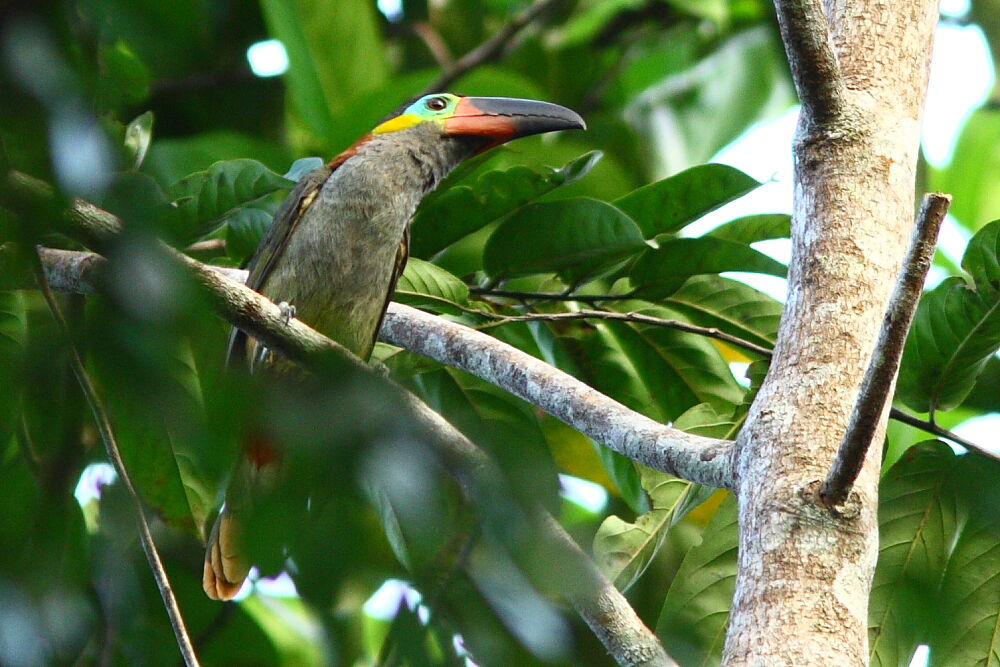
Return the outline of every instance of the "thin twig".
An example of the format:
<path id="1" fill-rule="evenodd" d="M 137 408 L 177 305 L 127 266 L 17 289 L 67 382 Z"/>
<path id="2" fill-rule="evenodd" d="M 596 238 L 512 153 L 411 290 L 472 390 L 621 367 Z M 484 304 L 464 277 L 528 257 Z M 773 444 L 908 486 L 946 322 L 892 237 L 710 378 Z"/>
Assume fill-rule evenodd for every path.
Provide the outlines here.
<path id="1" fill-rule="evenodd" d="M 585 295 L 573 293 L 549 292 L 538 292 L 498 289 L 487 287 L 472 286 L 469 293 L 485 296 L 490 296 L 508 298 L 523 302 L 535 300 L 562 301 L 575 301 L 587 303 L 606 301 L 618 301 L 636 299 L 635 295 L 631 293 L 625 294 L 611 294 Z"/>
<path id="2" fill-rule="evenodd" d="M 713 327 L 703 327 L 676 320 L 656 317 L 633 311 L 624 313 L 612 311 L 586 309 L 572 312 L 550 313 L 533 313 L 518 315 L 506 315 L 469 309 L 470 311 L 495 320 L 477 329 L 481 330 L 514 322 L 545 321 L 554 322 L 572 320 L 587 320 L 592 319 L 638 323 L 677 330 L 719 340 L 767 358 L 773 354 L 771 350 Z"/>
<path id="3" fill-rule="evenodd" d="M 939 230 L 951 201 L 951 196 L 938 193 L 925 194 L 904 263 L 889 304 L 870 364 L 867 370 L 846 432 L 831 469 L 820 491 L 820 498 L 829 508 L 844 502 L 862 467 L 869 448 L 884 413 L 899 366 L 908 331 L 919 302 L 927 272 L 932 262 Z"/>
<path id="4" fill-rule="evenodd" d="M 414 33 L 418 36 L 428 49 L 438 64 L 446 71 L 452 69 L 455 65 L 454 60 L 445 42 L 438 31 L 429 23 L 425 22 L 415 22 L 412 27 Z"/>
<path id="5" fill-rule="evenodd" d="M 949 440 L 970 451 L 996 461 L 1000 463 L 1000 455 L 970 441 L 934 423 L 909 414 L 897 408 L 893 408 L 890 413 L 890 418 L 900 422 Z"/>
<path id="6" fill-rule="evenodd" d="M 532 23 L 547 10 L 563 0 L 538 0 L 511 20 L 494 35 L 456 61 L 452 67 L 444 72 L 424 89 L 423 94 L 427 94 L 444 91 L 467 72 L 481 65 L 499 58 L 518 33 Z"/>
<path id="7" fill-rule="evenodd" d="M 66 340 L 70 363 L 92 412 L 108 456 L 132 503 L 138 524 L 140 540 L 164 604 L 182 656 L 187 667 L 195 667 L 199 664 L 168 578 L 151 533 L 142 503 L 125 466 L 106 410 L 86 370 L 62 313 L 47 282 L 46 274 L 39 255 L 34 253 L 32 264 L 38 286 L 48 305 L 53 317 Z"/>
<path id="8" fill-rule="evenodd" d="M 774 0 L 776 13 L 796 89 L 808 119 L 822 124 L 836 117 L 844 108 L 845 85 L 840 66 L 833 48 L 829 25 L 821 0 Z"/>

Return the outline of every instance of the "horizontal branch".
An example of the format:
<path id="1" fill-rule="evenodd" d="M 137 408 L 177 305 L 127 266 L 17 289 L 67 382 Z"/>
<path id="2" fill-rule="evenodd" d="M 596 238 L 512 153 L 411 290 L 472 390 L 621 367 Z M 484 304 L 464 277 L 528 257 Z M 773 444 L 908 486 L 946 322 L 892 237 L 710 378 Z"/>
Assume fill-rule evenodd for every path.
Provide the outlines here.
<path id="1" fill-rule="evenodd" d="M 39 253 L 45 266 L 49 281 L 53 289 L 60 292 L 93 293 L 98 291 L 97 283 L 99 272 L 103 268 L 104 258 L 92 253 L 43 248 L 39 248 Z M 895 407 L 890 410 L 890 418 L 948 440 L 974 453 L 999 461 L 999 455 L 936 424 L 907 413 Z M 33 282 L 21 279 L 11 265 L 15 261 L 14 252 L 0 250 L 0 276 L 7 278 L 6 282 L 0 282 L 0 289 L 33 289 Z M 230 267 L 210 266 L 211 269 L 236 282 L 245 282 L 247 274 L 245 270 Z M 766 358 L 770 358 L 772 352 L 743 339 L 732 340 L 733 344 L 753 352 L 758 352 Z M 407 312 L 397 312 L 396 316 L 404 320 L 409 316 Z M 407 326 L 416 327 L 419 334 L 420 322 L 409 322 Z M 703 332 L 691 330 L 698 335 L 709 335 Z"/>
<path id="2" fill-rule="evenodd" d="M 689 434 L 657 422 L 624 406 L 562 371 L 497 339 L 470 328 L 398 303 L 391 303 L 380 334 L 383 340 L 473 374 L 535 405 L 616 452 L 655 469 L 692 481 L 728 489 L 732 480 L 731 460 L 732 442 Z"/>

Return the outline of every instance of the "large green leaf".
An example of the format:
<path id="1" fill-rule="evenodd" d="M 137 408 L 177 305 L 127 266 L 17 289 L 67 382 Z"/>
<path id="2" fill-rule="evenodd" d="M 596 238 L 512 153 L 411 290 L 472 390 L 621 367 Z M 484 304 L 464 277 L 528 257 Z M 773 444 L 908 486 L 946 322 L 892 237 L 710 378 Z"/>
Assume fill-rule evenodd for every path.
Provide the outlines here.
<path id="1" fill-rule="evenodd" d="M 971 276 L 978 292 L 983 295 L 990 295 L 1000 291 L 1000 220 L 996 220 L 984 226 L 970 241 L 962 259 L 962 266 Z"/>
<path id="2" fill-rule="evenodd" d="M 931 612 L 930 664 L 936 667 L 956 665 L 996 665 L 1000 659 L 1000 519 L 1000 496 L 996 482 L 1000 475 L 1000 463 L 983 457 L 967 455 L 960 459 L 954 474 L 956 491 L 968 513 L 968 518 L 954 546 L 942 580 L 935 606 Z"/>
<path id="3" fill-rule="evenodd" d="M 377 22 L 374 4 L 363 0 L 344 0 L 340 2 L 327 2 L 323 0 L 262 0 L 261 4 L 268 31 L 284 45 L 289 59 L 289 67 L 286 77 L 288 106 L 294 118 L 302 123 L 313 145 L 318 141 L 329 151 L 335 129 L 333 114 L 361 95 L 379 87 L 388 76 L 388 65 Z M 391 105 L 397 104 L 403 100 L 390 100 Z M 303 137 L 295 137 L 301 146 Z"/>
<path id="4" fill-rule="evenodd" d="M 558 187 L 574 183 L 588 173 L 601 158 L 600 151 L 591 151 L 557 169 L 548 168 L 540 172 L 521 166 L 485 173 L 472 185 L 461 185 L 429 195 L 421 205 L 413 221 L 411 231 L 411 253 L 418 257 L 429 257 L 462 238 L 503 217 Z"/>
<path id="5" fill-rule="evenodd" d="M 768 348 L 774 345 L 783 308 L 782 304 L 773 298 L 743 283 L 716 275 L 699 275 L 688 279 L 681 288 L 660 303 L 669 311 L 674 311 L 693 324 L 711 327 Z"/>
<path id="6" fill-rule="evenodd" d="M 638 297 L 655 299 L 666 297 L 677 291 L 690 276 L 705 274 L 716 274 L 727 271 L 760 273 L 784 277 L 788 271 L 785 265 L 744 244 L 711 237 L 695 238 L 678 238 L 662 241 L 657 249 L 648 249 L 643 252 L 630 271 L 630 277 Z"/>
<path id="7" fill-rule="evenodd" d="M 734 379 L 730 370 L 714 345 L 705 338 L 671 329 L 647 324 L 608 322 L 606 326 L 612 333 L 658 409 L 660 419 L 666 421 L 675 419 L 685 411 L 700 403 L 706 402 L 721 410 L 729 409 L 732 405 L 741 403 L 744 391 Z M 637 311 L 662 318 L 666 313 L 658 307 L 648 307 Z"/>
<path id="8" fill-rule="evenodd" d="M 917 646 L 924 641 L 928 621 L 938 617 L 932 611 L 935 605 L 934 596 L 959 526 L 955 498 L 946 484 L 957 459 L 949 447 L 940 442 L 932 441 L 910 448 L 883 478 L 880 490 L 879 517 L 880 552 L 869 604 L 869 647 L 872 665 L 876 667 L 908 667 Z"/>
<path id="9" fill-rule="evenodd" d="M 597 563 L 619 589 L 626 590 L 643 574 L 662 544 L 670 528 L 688 512 L 706 499 L 714 490 L 640 466 L 640 479 L 650 498 L 651 509 L 630 523 L 613 514 L 604 520 L 595 535 L 593 547 Z"/>
<path id="10" fill-rule="evenodd" d="M 645 238 L 651 238 L 659 234 L 674 232 L 706 214 L 760 186 L 759 182 L 733 167 L 719 164 L 706 164 L 693 167 L 675 175 L 637 189 L 614 201 L 615 205 L 633 218 L 639 225 Z"/>
<path id="11" fill-rule="evenodd" d="M 738 513 L 735 498 L 730 494 L 719 507 L 703 533 L 701 543 L 688 551 L 667 593 L 655 631 L 675 660 L 683 666 L 709 664 L 720 660 L 735 586 L 738 536 Z"/>
<path id="12" fill-rule="evenodd" d="M 588 198 L 575 198 L 553 202 L 533 204 L 520 209 L 505 220 L 492 234 L 486 244 L 483 256 L 485 270 L 492 276 L 509 278 L 514 276 L 548 272 L 560 272 L 572 278 L 579 278 L 597 269 L 646 247 L 638 227 L 627 215 L 608 203 Z"/>
<path id="13" fill-rule="evenodd" d="M 204 535 L 204 523 L 215 505 L 214 480 L 207 480 L 198 468 L 199 453 L 190 449 L 196 443 L 189 441 L 189 422 L 202 412 L 201 390 L 192 356 L 186 346 L 178 346 L 167 362 L 169 366 L 157 380 L 156 401 L 150 395 L 135 391 L 136 377 L 130 369 L 117 367 L 122 360 L 111 357 L 105 350 L 93 355 L 94 375 L 99 394 L 113 422 L 115 434 L 126 467 L 139 493 L 168 523 L 199 535 Z"/>
<path id="14" fill-rule="evenodd" d="M 208 233 L 222 224 L 226 218 L 248 205 L 254 203 L 276 191 L 293 187 L 295 183 L 281 176 L 255 160 L 239 159 L 217 162 L 204 171 L 193 174 L 174 184 L 170 189 L 170 196 L 177 208 L 184 235 L 193 239 Z"/>
<path id="15" fill-rule="evenodd" d="M 397 284 L 393 299 L 402 303 L 439 312 L 445 312 L 456 314 L 463 310 L 456 304 L 464 304 L 468 301 L 469 290 L 467 285 L 451 273 L 429 262 L 416 258 L 410 258 Z"/>
<path id="16" fill-rule="evenodd" d="M 954 277 L 946 280 L 933 290 L 924 294 L 917 311 L 904 351 L 897 387 L 897 397 L 917 412 L 928 412 L 951 409 L 959 405 L 972 388 L 976 379 L 990 358 L 1000 347 L 1000 291 L 986 296 L 971 290 L 963 279 Z"/>
<path id="17" fill-rule="evenodd" d="M 714 493 L 715 489 L 696 484 L 641 465 L 637 467 L 642 488 L 648 495 L 650 510 L 636 517 L 635 522 L 628 522 L 613 514 L 604 520 L 595 535 L 593 547 L 596 562 L 619 589 L 626 590 L 641 576 L 662 545 L 670 528 Z M 732 438 L 737 429 L 731 416 L 721 415 L 709 404 L 703 403 L 685 412 L 673 423 L 677 428 L 709 437 Z"/>
<path id="18" fill-rule="evenodd" d="M 774 239 L 790 238 L 791 215 L 783 214 L 760 214 L 741 217 L 719 226 L 710 231 L 707 235 L 716 238 L 732 241 L 749 245 L 755 242 Z"/>

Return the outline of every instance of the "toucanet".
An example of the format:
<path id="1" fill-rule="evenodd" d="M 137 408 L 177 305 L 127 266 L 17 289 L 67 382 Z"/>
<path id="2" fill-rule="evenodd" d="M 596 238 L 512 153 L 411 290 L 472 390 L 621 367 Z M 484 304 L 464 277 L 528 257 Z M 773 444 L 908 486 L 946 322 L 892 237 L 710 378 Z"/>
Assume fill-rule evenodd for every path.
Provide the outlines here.
<path id="1" fill-rule="evenodd" d="M 583 119 L 572 110 L 550 103 L 525 99 L 474 97 L 442 93 L 424 96 L 399 108 L 348 149 L 303 177 L 281 206 L 249 264 L 248 285 L 366 361 L 370 356 L 387 306 L 408 257 L 409 222 L 420 201 L 455 167 L 471 156 L 517 138 L 554 131 L 586 128 Z M 252 501 L 254 485 L 273 475 L 278 458 L 268 444 L 250 443 L 238 462 L 226 494 L 226 502 L 209 536 L 203 578 L 204 591 L 214 599 L 230 599 L 237 594 L 251 567 L 241 547 L 241 516 Z M 239 330 L 234 330 L 229 347 L 230 363 L 248 363 L 256 373 L 280 361 Z"/>

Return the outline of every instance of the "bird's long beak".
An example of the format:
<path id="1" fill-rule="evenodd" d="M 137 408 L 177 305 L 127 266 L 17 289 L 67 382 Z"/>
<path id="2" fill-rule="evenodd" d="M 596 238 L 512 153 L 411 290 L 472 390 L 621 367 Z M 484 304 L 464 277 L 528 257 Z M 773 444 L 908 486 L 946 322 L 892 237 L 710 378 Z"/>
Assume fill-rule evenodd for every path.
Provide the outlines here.
<path id="1" fill-rule="evenodd" d="M 500 143 L 527 136 L 561 130 L 586 129 L 586 124 L 576 112 L 556 104 L 534 100 L 496 97 L 462 97 L 452 116 L 445 121 L 444 127 L 446 134 L 489 137 Z"/>

